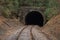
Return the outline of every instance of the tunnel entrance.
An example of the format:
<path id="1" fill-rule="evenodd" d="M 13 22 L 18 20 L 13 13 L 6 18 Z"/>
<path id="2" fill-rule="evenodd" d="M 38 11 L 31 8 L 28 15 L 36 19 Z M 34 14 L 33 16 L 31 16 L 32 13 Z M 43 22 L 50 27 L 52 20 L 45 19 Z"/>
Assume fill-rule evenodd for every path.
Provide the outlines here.
<path id="1" fill-rule="evenodd" d="M 34 11 L 30 12 L 25 16 L 25 24 L 28 25 L 36 25 L 43 26 L 43 22 L 44 22 L 43 16 L 40 12 Z"/>

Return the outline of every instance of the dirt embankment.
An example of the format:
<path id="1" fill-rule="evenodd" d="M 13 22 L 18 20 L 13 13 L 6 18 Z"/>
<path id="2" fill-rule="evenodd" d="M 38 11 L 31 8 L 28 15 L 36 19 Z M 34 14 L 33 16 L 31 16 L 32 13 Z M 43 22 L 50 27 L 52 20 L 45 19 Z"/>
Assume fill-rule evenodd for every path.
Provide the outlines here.
<path id="1" fill-rule="evenodd" d="M 20 21 L 14 18 L 15 19 L 8 19 L 1 16 L 0 17 L 0 40 L 3 39 L 3 38 L 5 35 L 7 31 L 8 33 L 10 29 L 11 32 L 11 30 L 15 30 L 21 26 L 22 24 L 19 22 Z"/>
<path id="2" fill-rule="evenodd" d="M 49 21 L 47 23 L 43 28 L 42 31 L 47 34 L 49 35 L 53 35 L 55 37 L 59 40 L 60 40 L 60 14 L 58 15 L 55 17 L 54 17 Z"/>

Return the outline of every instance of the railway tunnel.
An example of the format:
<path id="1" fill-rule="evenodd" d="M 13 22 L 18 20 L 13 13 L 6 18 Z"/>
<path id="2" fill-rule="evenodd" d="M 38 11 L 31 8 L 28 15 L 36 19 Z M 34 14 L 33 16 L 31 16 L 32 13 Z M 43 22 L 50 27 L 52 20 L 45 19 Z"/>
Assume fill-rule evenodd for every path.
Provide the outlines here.
<path id="1" fill-rule="evenodd" d="M 25 24 L 28 25 L 36 25 L 43 26 L 44 18 L 42 14 L 40 12 L 36 11 L 31 11 L 33 12 L 29 12 L 25 17 Z"/>
<path id="2" fill-rule="evenodd" d="M 36 8 L 32 7 L 21 7 L 20 10 L 20 15 L 19 13 L 20 17 L 20 22 L 24 24 L 25 25 L 33 25 L 44 26 L 45 22 L 46 24 L 46 19 L 44 13 L 41 9 L 40 7 L 34 7 Z"/>

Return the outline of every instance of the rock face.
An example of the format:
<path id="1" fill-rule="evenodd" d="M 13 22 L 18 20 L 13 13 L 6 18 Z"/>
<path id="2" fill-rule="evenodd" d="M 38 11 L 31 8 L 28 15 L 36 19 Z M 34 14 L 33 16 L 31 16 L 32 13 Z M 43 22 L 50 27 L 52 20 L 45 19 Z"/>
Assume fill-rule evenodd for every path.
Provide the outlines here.
<path id="1" fill-rule="evenodd" d="M 49 40 L 48 36 L 42 32 L 40 30 L 39 32 L 39 27 L 37 26 L 31 25 L 33 26 L 25 26 L 13 32 L 11 33 L 13 34 L 8 35 L 5 40 Z"/>

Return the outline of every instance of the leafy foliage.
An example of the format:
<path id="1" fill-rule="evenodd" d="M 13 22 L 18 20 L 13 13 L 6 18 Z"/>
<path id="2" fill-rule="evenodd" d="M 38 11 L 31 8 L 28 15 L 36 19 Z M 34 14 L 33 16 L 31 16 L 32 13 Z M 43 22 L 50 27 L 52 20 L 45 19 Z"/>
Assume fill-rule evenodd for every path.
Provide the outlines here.
<path id="1" fill-rule="evenodd" d="M 18 12 L 20 7 L 23 6 L 28 6 L 41 7 L 45 7 L 46 8 L 44 14 L 46 15 L 47 19 L 47 20 L 51 18 L 52 16 L 57 14 L 58 10 L 57 12 L 59 6 L 57 1 L 55 0 L 0 0 L 0 10 L 3 15 L 7 17 L 8 17 L 13 14 L 14 15 L 16 15 Z"/>
<path id="2" fill-rule="evenodd" d="M 48 2 L 46 4 L 46 9 L 44 13 L 45 13 L 47 20 L 48 20 L 52 17 L 58 14 L 58 10 L 59 6 L 57 1 L 56 3 L 56 0 L 48 0 Z"/>

